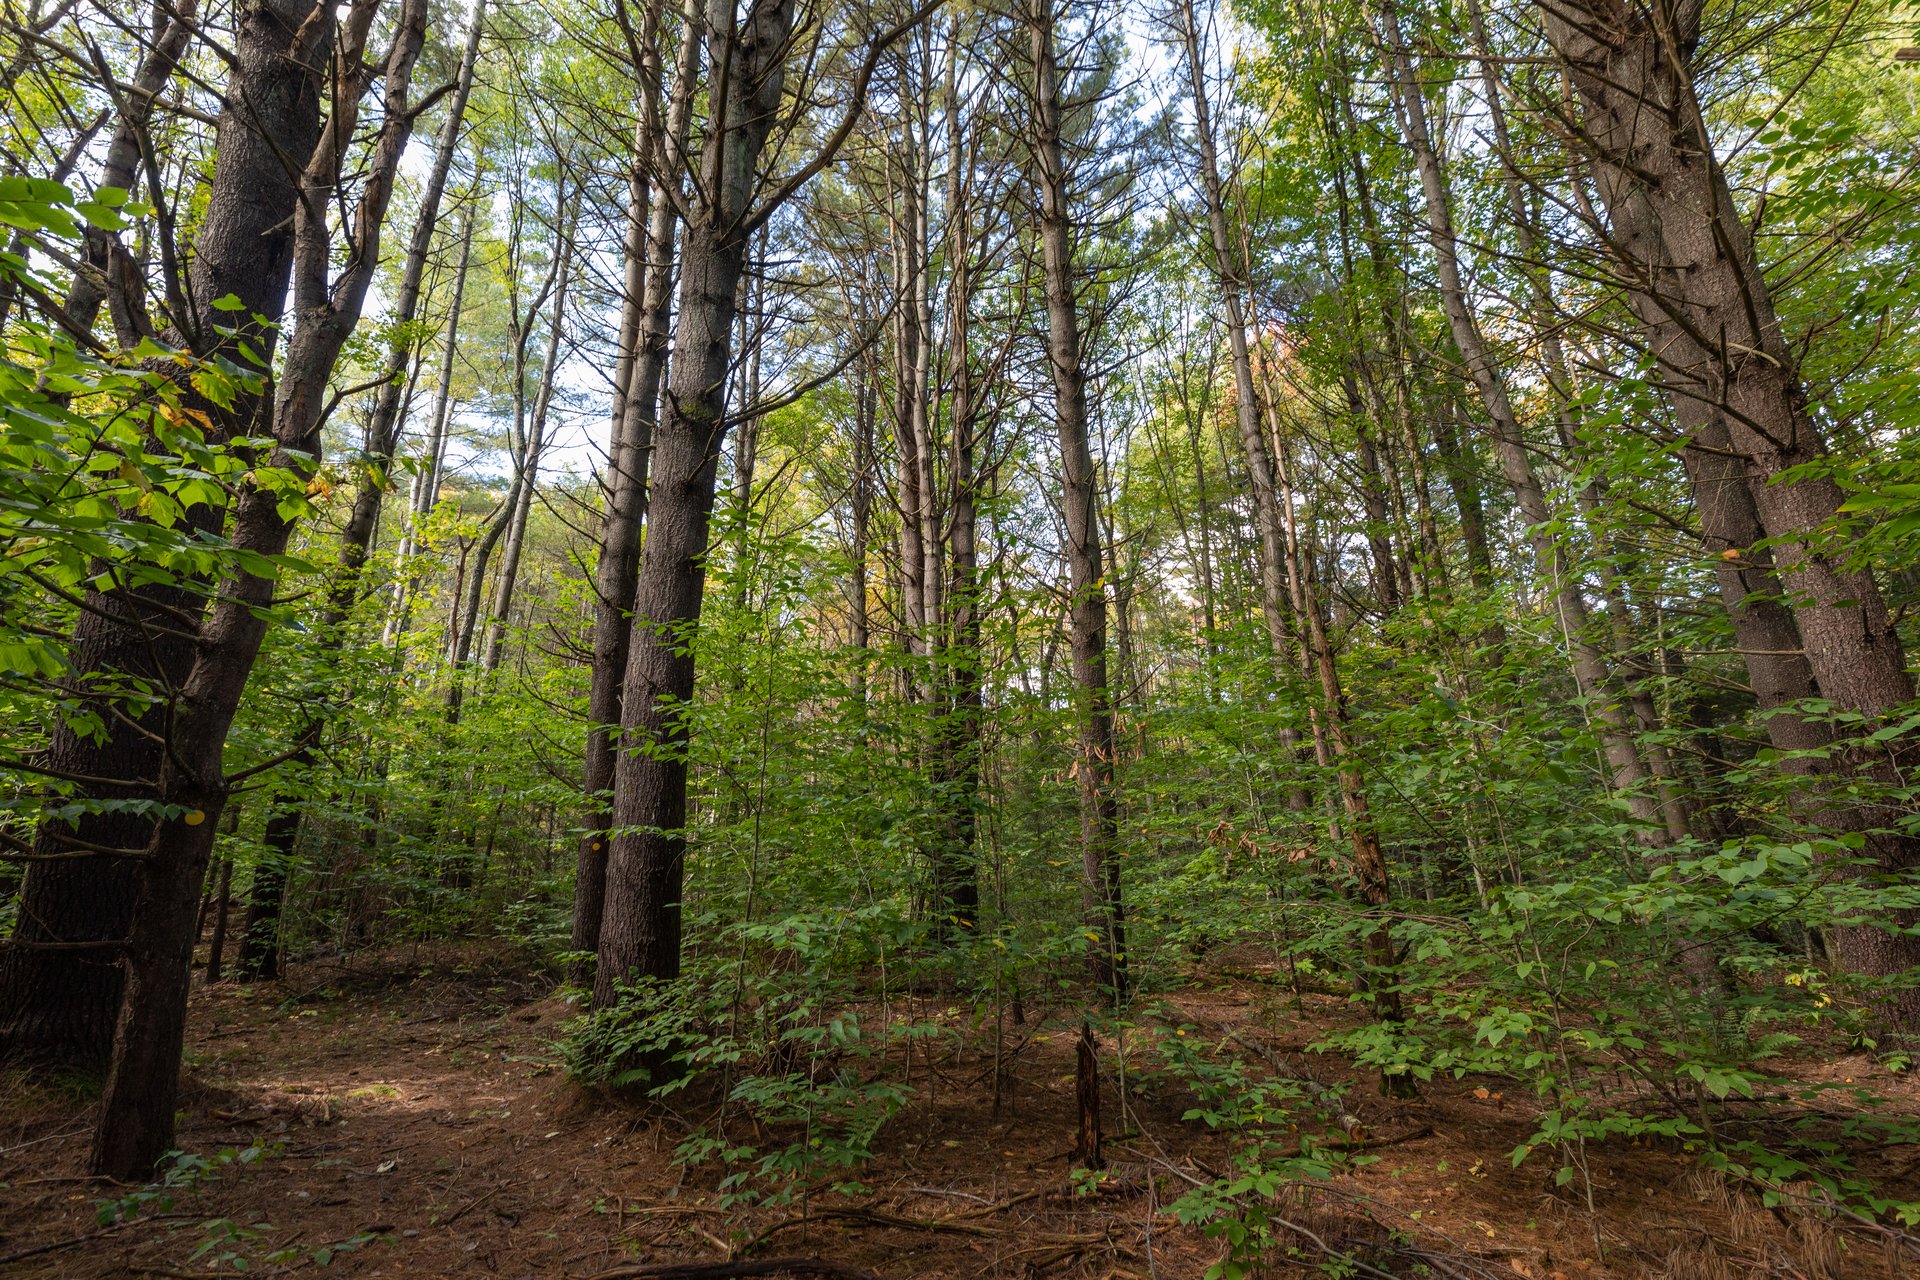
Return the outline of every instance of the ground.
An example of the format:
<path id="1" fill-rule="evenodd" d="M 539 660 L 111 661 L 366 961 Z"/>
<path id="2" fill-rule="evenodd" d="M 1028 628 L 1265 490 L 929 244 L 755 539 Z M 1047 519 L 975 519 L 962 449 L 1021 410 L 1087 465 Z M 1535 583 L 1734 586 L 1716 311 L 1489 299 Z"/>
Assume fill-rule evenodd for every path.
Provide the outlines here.
<path id="1" fill-rule="evenodd" d="M 722 1273 L 664 1270 L 661 1264 L 812 1256 L 840 1268 L 812 1273 L 902 1280 L 971 1277 L 1200 1278 L 1224 1246 L 1174 1219 L 1166 1204 L 1224 1167 L 1226 1140 L 1182 1116 L 1191 1100 L 1157 1086 L 1129 1096 L 1125 1116 L 1108 1087 L 1109 1176 L 1096 1187 L 1070 1176 L 1075 1110 L 1072 1024 L 1030 1010 L 1025 1026 L 1001 1028 L 1002 1088 L 995 1108 L 992 1034 L 957 1035 L 906 1065 L 915 1097 L 882 1132 L 860 1190 L 776 1207 L 719 1208 L 717 1167 L 676 1165 L 671 1155 L 716 1095 L 690 1090 L 669 1110 L 569 1084 L 553 1046 L 573 1008 L 554 996 L 552 979 L 505 950 L 466 948 L 297 963 L 281 983 L 200 987 L 193 1001 L 179 1146 L 206 1161 L 164 1196 L 82 1177 L 91 1104 L 85 1096 L 14 1078 L 0 1091 L 0 1276 L 45 1278 L 252 1275 L 563 1278 Z M 1175 997 L 1197 1034 L 1229 1041 L 1263 1067 L 1327 1085 L 1348 1081 L 1350 1145 L 1376 1159 L 1307 1192 L 1284 1191 L 1273 1206 L 1301 1253 L 1271 1274 L 1311 1274 L 1323 1242 L 1363 1261 L 1362 1275 L 1604 1280 L 1615 1277 L 1896 1277 L 1920 1274 L 1920 1243 L 1839 1216 L 1773 1212 L 1675 1152 L 1623 1144 L 1594 1154 L 1591 1211 L 1580 1189 L 1554 1187 L 1547 1161 L 1513 1167 L 1508 1155 L 1532 1132 L 1533 1102 L 1506 1081 L 1470 1078 L 1433 1084 L 1412 1101 L 1387 1100 L 1338 1060 L 1301 1050 L 1354 1010 L 1330 993 L 1277 1004 L 1261 973 L 1228 969 Z M 1916 1199 L 1920 1151 L 1873 1152 L 1869 1163 Z M 1876 1072 L 1871 1060 L 1839 1058 L 1808 1071 Z M 1888 1094 L 1920 1111 L 1920 1089 L 1890 1077 Z M 923 996 L 916 1017 L 968 1020 Z"/>

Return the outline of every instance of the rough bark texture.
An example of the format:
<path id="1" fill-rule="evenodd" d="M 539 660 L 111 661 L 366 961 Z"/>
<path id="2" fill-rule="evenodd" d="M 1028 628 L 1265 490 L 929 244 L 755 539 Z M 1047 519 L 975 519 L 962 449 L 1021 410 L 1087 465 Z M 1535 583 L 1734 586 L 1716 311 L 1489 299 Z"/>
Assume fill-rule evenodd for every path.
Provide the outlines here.
<path id="1" fill-rule="evenodd" d="M 634 631 L 622 699 L 623 748 L 614 778 L 612 836 L 594 993 L 597 1007 L 614 1001 L 618 984 L 637 976 L 669 980 L 679 974 L 688 734 L 680 709 L 695 690 L 695 659 L 688 642 L 699 620 L 718 459 L 726 425 L 724 404 L 739 283 L 746 257 L 759 158 L 779 109 L 794 11 L 792 0 L 757 4 L 744 22 L 736 22 L 731 4 L 716 4 L 709 9 L 709 92 L 721 104 L 703 155 L 700 188 L 684 231 L 679 310 L 669 388 L 655 438 L 646 536 L 635 600 Z"/>
<path id="2" fill-rule="evenodd" d="M 244 573 L 228 581 L 199 631 L 195 655 L 174 707 L 174 740 L 155 787 L 158 800 L 185 808 L 186 816 L 157 823 L 139 881 L 126 948 L 125 982 L 90 1163 L 93 1173 L 138 1180 L 171 1147 L 193 937 L 194 903 L 229 789 L 222 762 L 226 739 L 266 632 L 273 582 Z M 345 16 L 336 42 L 329 22 L 288 22 L 299 13 L 275 14 L 255 49 L 242 49 L 233 103 L 297 78 L 303 86 L 295 119 L 316 118 L 320 86 L 318 75 L 296 74 L 295 67 L 332 70 L 332 115 L 310 152 L 293 215 L 295 324 L 272 411 L 273 465 L 306 468 L 316 454 L 332 369 L 358 321 L 378 260 L 381 227 L 412 121 L 408 105 L 412 70 L 425 36 L 426 0 L 408 0 L 400 12 L 384 75 L 384 111 L 353 217 L 353 248 L 336 282 L 329 279 L 333 245 L 323 195 L 337 191 L 370 70 L 363 62 L 375 0 L 363 0 Z M 231 535 L 236 546 L 267 557 L 283 552 L 293 529 L 271 489 L 248 488 L 235 503 Z M 219 190 L 229 131 L 223 118 L 214 189 Z M 256 121 L 242 118 L 233 132 L 251 135 Z M 234 152 L 260 160 L 260 151 L 242 144 Z M 294 31 L 304 31 L 307 47 L 288 43 Z M 263 180 L 259 168 L 234 177 Z"/>
<path id="3" fill-rule="evenodd" d="M 1700 5 L 1660 0 L 1646 7 L 1612 0 L 1542 0 L 1545 33 L 1575 86 L 1581 109 L 1581 135 L 1607 215 L 1606 242 L 1691 446 L 1687 458 L 1711 541 L 1725 541 L 1730 563 L 1758 579 L 1736 585 L 1723 571 L 1723 593 L 1757 586 L 1770 598 L 1769 570 L 1787 594 L 1806 659 L 1821 696 L 1874 724 L 1915 696 L 1904 653 L 1875 580 L 1830 533 L 1842 496 L 1832 480 L 1812 474 L 1777 483 L 1783 472 L 1822 457 L 1824 448 L 1749 234 L 1705 127 L 1689 61 L 1699 36 Z M 1874 978 L 1898 974 L 1920 962 L 1920 941 L 1869 927 L 1835 929 L 1835 950 L 1848 969 Z M 1858 750 L 1845 764 L 1877 783 L 1894 783 L 1914 760 L 1915 743 L 1899 740 Z M 1920 868 L 1920 841 L 1877 834 L 1868 846 L 1884 875 L 1907 880 Z M 1760 698 L 1789 694 L 1802 677 L 1791 663 L 1750 667 Z M 1733 540 L 1744 535 L 1745 504 L 1732 493 L 1744 482 L 1772 561 Z M 1920 1030 L 1920 991 L 1909 989 L 1884 1010 L 1890 1020 L 1909 1033 Z M 1743 599 L 1732 613 L 1737 627 L 1783 631 L 1782 621 Z M 1897 815 L 1856 810 L 1854 822 L 1882 828 Z M 1786 731 L 1800 733 L 1790 718 L 1772 717 Z"/>
<path id="4" fill-rule="evenodd" d="M 637 306 L 631 369 L 617 401 L 618 415 L 600 563 L 597 567 L 593 664 L 589 692 L 589 726 L 584 773 L 589 812 L 578 851 L 571 947 L 578 954 L 598 951 L 605 897 L 610 793 L 616 769 L 615 747 L 630 649 L 654 431 L 657 423 L 660 385 L 666 362 L 677 216 L 674 205 L 683 188 L 677 172 L 685 149 L 704 38 L 704 19 L 698 0 L 689 0 L 685 11 L 670 104 L 660 142 L 636 132 L 636 143 L 648 149 L 635 163 L 655 164 L 655 150 L 659 151 L 658 173 L 637 183 L 648 188 L 643 239 L 628 264 L 627 285 Z M 636 191 L 630 191 L 630 217 L 643 211 Z"/>
<path id="5" fill-rule="evenodd" d="M 297 733 L 300 750 L 287 764 L 287 783 L 281 788 L 262 837 L 267 855 L 255 871 L 235 966 L 241 980 L 271 980 L 280 970 L 280 920 L 303 825 L 313 757 L 325 738 L 335 691 L 323 688 L 315 693 L 315 711 Z M 388 476 L 404 422 L 400 412 L 413 344 L 401 337 L 386 352 L 385 378 L 366 429 L 361 476 L 338 540 L 338 560 L 328 583 L 327 601 L 316 626 L 320 634 L 334 638 L 347 623 L 358 601 L 361 576 L 376 535 Z M 463 52 L 422 194 L 392 311 L 396 332 L 404 334 L 418 312 L 427 263 L 472 84 L 484 26 L 485 0 L 476 0 Z M 453 303 L 456 314 L 464 288 L 468 244 L 464 243 Z M 451 376 L 453 329 L 449 327 L 445 379 Z M 434 411 L 437 420 L 445 395 L 444 389 Z"/>
<path id="6" fill-rule="evenodd" d="M 1053 0 L 1032 0 L 1027 11 L 1034 79 L 1033 159 L 1039 206 L 1048 329 L 1047 354 L 1055 390 L 1054 415 L 1062 462 L 1062 504 L 1069 564 L 1069 628 L 1079 741 L 1075 764 L 1081 821 L 1083 912 L 1089 936 L 1089 975 L 1095 986 L 1123 999 L 1126 987 L 1126 952 L 1118 853 L 1118 814 L 1112 705 L 1107 666 L 1107 604 L 1103 547 L 1096 507 L 1098 483 L 1092 452 L 1074 261 L 1074 234 L 1062 135 L 1059 73 L 1055 53 Z"/>
<path id="7" fill-rule="evenodd" d="M 190 294 L 200 313 L 174 317 L 173 339 L 204 356 L 243 344 L 270 360 L 277 330 L 247 320 L 232 337 L 220 337 L 213 326 L 229 320 L 210 303 L 234 294 L 246 305 L 241 315 L 277 322 L 285 309 L 299 175 L 281 157 L 303 159 L 313 151 L 319 130 L 319 83 L 331 37 L 331 24 L 307 21 L 316 9 L 306 0 L 259 0 L 242 9 L 234 44 L 235 62 L 216 138 L 217 157 L 206 212 L 196 232 Z M 129 859 L 104 857 L 33 862 L 25 875 L 16 930 L 0 957 L 0 1058 L 98 1076 L 108 1066 L 127 962 L 116 952 L 132 921 L 140 865 Z M 75 626 L 69 652 L 78 677 L 75 694 L 134 678 L 165 692 L 181 690 L 195 661 L 193 625 L 203 608 L 203 583 L 92 593 Z M 177 692 L 125 712 L 136 726 L 95 742 L 58 727 L 41 763 L 56 772 L 113 781 L 89 787 L 101 799 L 152 799 L 160 783 Z M 113 813 L 85 818 L 73 828 L 47 821 L 37 831 L 35 853 L 62 852 L 74 838 L 94 847 L 151 851 L 156 827 L 143 814 Z M 220 436 L 247 434 L 261 425 L 265 396 L 243 393 L 229 410 L 203 403 Z M 189 516 L 204 528 L 217 514 L 202 505 Z M 101 943 L 98 949 L 46 949 L 36 944 Z"/>

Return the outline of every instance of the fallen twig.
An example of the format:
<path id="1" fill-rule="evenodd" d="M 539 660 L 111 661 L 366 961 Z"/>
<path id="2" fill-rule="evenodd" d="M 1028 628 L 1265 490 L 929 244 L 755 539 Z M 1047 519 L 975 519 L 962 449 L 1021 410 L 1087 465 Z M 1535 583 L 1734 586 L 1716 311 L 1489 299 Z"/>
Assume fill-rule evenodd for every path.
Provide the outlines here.
<path id="1" fill-rule="evenodd" d="M 816 1257 L 789 1257 L 754 1261 L 690 1263 L 628 1264 L 597 1273 L 588 1280 L 732 1280 L 737 1277 L 772 1277 L 784 1275 L 807 1277 L 825 1277 L 829 1280 L 881 1280 L 877 1273 L 865 1268 Z"/>
<path id="2" fill-rule="evenodd" d="M 480 1196 L 473 1199 L 441 1221 L 436 1225 L 442 1227 L 449 1226 L 469 1212 L 490 1200 L 503 1189 L 503 1185 L 497 1185 Z"/>
<path id="3" fill-rule="evenodd" d="M 137 1224 L 189 1218 L 197 1215 L 182 1213 L 163 1213 L 124 1220 L 72 1238 L 52 1242 L 19 1250 L 0 1256 L 0 1266 L 81 1245 Z"/>
<path id="4" fill-rule="evenodd" d="M 739 1247 L 736 1252 L 743 1255 L 751 1253 L 772 1237 L 789 1229 L 817 1222 L 836 1221 L 851 1221 L 867 1225 L 921 1231 L 972 1235 L 978 1237 L 990 1237 L 993 1233 L 987 1229 L 942 1219 L 915 1219 L 870 1210 L 829 1208 L 815 1210 L 807 1215 L 789 1218 L 765 1228 Z"/>

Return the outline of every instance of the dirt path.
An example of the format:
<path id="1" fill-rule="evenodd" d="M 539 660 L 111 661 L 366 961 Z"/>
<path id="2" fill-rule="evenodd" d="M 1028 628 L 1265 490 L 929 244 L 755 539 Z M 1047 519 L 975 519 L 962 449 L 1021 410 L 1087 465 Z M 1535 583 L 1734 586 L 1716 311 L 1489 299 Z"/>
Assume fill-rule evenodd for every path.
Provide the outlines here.
<path id="1" fill-rule="evenodd" d="M 594 1276 L 618 1265 L 712 1259 L 775 1227 L 756 1254 L 819 1254 L 892 1280 L 1032 1276 L 1199 1278 L 1221 1248 L 1165 1213 L 1166 1203 L 1226 1160 L 1221 1138 L 1180 1117 L 1187 1101 L 1149 1083 L 1129 1100 L 1130 1132 L 1115 1143 L 1107 1186 L 1075 1196 L 1063 1155 L 1073 1138 L 1072 1037 L 1030 1026 L 1016 1039 L 997 1115 L 991 1097 L 992 1060 L 975 1040 L 919 1066 L 914 1101 L 884 1131 L 861 1196 L 818 1195 L 801 1207 L 719 1210 L 716 1169 L 681 1170 L 671 1159 L 699 1104 L 689 1098 L 679 1114 L 641 1111 L 565 1083 L 551 1046 L 570 1010 L 505 957 L 474 952 L 405 965 L 297 966 L 286 983 L 197 992 L 189 1041 L 190 1080 L 179 1143 L 213 1166 L 129 1224 L 101 1231 L 100 1202 L 139 1192 L 85 1181 L 86 1102 L 14 1083 L 0 1105 L 0 1275 L 51 1279 L 251 1273 L 520 1280 Z M 1347 1101 L 1372 1161 L 1278 1210 L 1305 1233 L 1374 1248 L 1396 1276 L 1424 1260 L 1431 1274 L 1540 1280 L 1648 1276 L 1900 1276 L 1881 1249 L 1822 1225 L 1779 1221 L 1666 1152 L 1621 1146 L 1594 1161 L 1595 1217 L 1539 1163 L 1513 1168 L 1508 1154 L 1532 1131 L 1531 1107 L 1482 1081 L 1437 1084 L 1412 1103 L 1389 1102 L 1354 1080 Z M 1188 1017 L 1288 1071 L 1342 1084 L 1336 1064 L 1296 1049 L 1349 1011 L 1342 1000 L 1310 997 L 1299 1036 L 1281 1037 L 1254 1016 L 1261 992 L 1226 983 L 1220 991 L 1181 998 Z"/>

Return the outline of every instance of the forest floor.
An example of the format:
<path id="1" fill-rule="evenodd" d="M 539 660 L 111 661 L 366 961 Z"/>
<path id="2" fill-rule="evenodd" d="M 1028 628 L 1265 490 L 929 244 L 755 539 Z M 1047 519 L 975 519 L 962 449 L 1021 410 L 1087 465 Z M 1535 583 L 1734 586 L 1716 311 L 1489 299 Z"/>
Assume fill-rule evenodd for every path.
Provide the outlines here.
<path id="1" fill-rule="evenodd" d="M 701 1104 L 688 1093 L 673 1111 L 621 1102 L 568 1083 L 553 1044 L 573 1009 L 552 995 L 552 982 L 500 950 L 450 949 L 294 965 L 283 982 L 195 990 L 179 1145 L 212 1165 L 165 1200 L 82 1177 L 91 1102 L 13 1078 L 0 1086 L 0 1276 L 72 1279 L 230 1274 L 538 1279 L 680 1274 L 659 1264 L 808 1255 L 887 1280 L 1029 1276 L 1198 1280 L 1223 1247 L 1170 1215 L 1166 1204 L 1225 1165 L 1224 1139 L 1189 1120 L 1177 1091 L 1129 1099 L 1127 1132 L 1111 1140 L 1107 1182 L 1081 1195 L 1068 1174 L 1075 1124 L 1073 1029 L 1037 1016 L 1004 1034 L 999 1109 L 994 1109 L 992 1035 L 957 1036 L 913 1070 L 914 1099 L 882 1132 L 858 1197 L 819 1192 L 803 1206 L 719 1209 L 717 1168 L 676 1166 L 671 1157 Z M 1303 1045 L 1355 1016 L 1350 1001 L 1316 994 L 1278 1005 L 1267 975 L 1239 968 L 1172 997 L 1200 1035 L 1229 1039 L 1283 1071 L 1326 1084 L 1352 1081 L 1347 1099 L 1374 1160 L 1280 1206 L 1302 1246 L 1310 1236 L 1372 1262 L 1371 1275 L 1593 1280 L 1621 1277 L 1894 1277 L 1920 1274 L 1890 1237 L 1839 1219 L 1769 1212 L 1676 1153 L 1621 1143 L 1592 1152 L 1592 1212 L 1579 1188 L 1554 1189 L 1550 1160 L 1511 1167 L 1510 1154 L 1533 1130 L 1535 1100 L 1492 1078 L 1437 1081 L 1412 1101 L 1388 1100 L 1334 1057 L 1302 1053 Z M 1903 1148 L 1870 1157 L 1913 1199 L 1920 1152 Z M 1803 1064 L 1809 1078 L 1879 1070 L 1859 1056 Z M 1882 1092 L 1920 1114 L 1920 1086 L 1888 1076 Z M 102 1228 L 101 1203 L 124 1198 L 134 1217 Z M 1272 1274 L 1313 1274 L 1313 1247 Z M 217 1154 L 253 1148 L 259 1158 L 222 1162 Z M 969 1020 L 933 1006 L 917 1016 Z M 1107 1127 L 1121 1127 L 1110 1092 Z"/>

